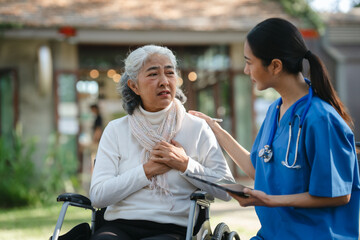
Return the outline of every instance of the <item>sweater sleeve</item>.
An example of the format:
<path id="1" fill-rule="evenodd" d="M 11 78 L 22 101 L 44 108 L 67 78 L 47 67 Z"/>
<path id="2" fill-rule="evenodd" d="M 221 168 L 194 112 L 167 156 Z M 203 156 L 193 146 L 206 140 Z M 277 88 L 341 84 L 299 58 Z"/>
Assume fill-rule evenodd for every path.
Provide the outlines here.
<path id="1" fill-rule="evenodd" d="M 119 140 L 117 134 L 118 130 L 111 121 L 105 129 L 101 138 L 96 158 L 96 163 L 93 172 L 90 190 L 90 198 L 94 207 L 101 208 L 117 203 L 131 194 L 141 189 L 149 184 L 149 180 L 147 179 L 142 165 L 135 166 L 120 174 L 119 165 L 121 161 L 121 155 L 117 144 Z"/>
<path id="2" fill-rule="evenodd" d="M 212 182 L 216 182 L 224 180 L 232 182 L 235 182 L 228 165 L 224 157 L 222 150 L 217 141 L 215 136 L 207 124 L 204 124 L 199 134 L 199 138 L 197 142 L 197 157 L 189 157 L 188 165 L 186 171 L 181 175 L 185 175 L 187 174 L 197 176 L 201 178 Z M 193 179 L 187 178 L 187 180 L 197 187 L 211 194 L 215 197 L 219 198 L 223 200 L 229 200 L 232 198 L 224 191 L 219 189 L 203 183 Z"/>

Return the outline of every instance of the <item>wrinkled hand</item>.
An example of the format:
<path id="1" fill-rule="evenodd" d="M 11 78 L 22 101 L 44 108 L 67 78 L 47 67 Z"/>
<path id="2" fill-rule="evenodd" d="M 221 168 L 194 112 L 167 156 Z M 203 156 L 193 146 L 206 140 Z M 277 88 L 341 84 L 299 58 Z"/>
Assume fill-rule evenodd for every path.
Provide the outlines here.
<path id="1" fill-rule="evenodd" d="M 172 139 L 171 143 L 169 143 L 162 141 L 156 144 L 151 153 L 151 155 L 150 160 L 156 163 L 163 164 L 173 169 L 179 170 L 179 171 L 183 172 L 187 169 L 188 161 L 189 158 L 180 143 L 179 143 Z"/>
<path id="2" fill-rule="evenodd" d="M 144 170 L 147 178 L 150 179 L 155 176 L 158 175 L 164 174 L 165 173 L 172 169 L 166 165 L 161 163 L 157 163 L 153 161 L 150 159 L 148 162 L 143 165 Z"/>
<path id="3" fill-rule="evenodd" d="M 272 206 L 271 202 L 272 204 L 271 196 L 261 191 L 256 190 L 252 190 L 248 188 L 245 188 L 244 191 L 245 195 L 246 194 L 250 196 L 247 198 L 241 197 L 232 193 L 228 192 L 230 196 L 231 196 L 236 200 L 239 202 L 240 206 L 244 207 L 251 206 L 266 206 L 270 207 Z"/>

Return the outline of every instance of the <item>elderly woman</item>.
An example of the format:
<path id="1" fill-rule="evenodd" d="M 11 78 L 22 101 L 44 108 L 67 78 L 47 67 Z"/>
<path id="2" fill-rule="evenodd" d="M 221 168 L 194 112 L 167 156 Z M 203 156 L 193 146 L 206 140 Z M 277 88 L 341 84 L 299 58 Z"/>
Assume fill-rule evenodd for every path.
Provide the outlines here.
<path id="1" fill-rule="evenodd" d="M 225 180 L 234 181 L 231 173 L 213 133 L 204 120 L 198 118 L 186 113 L 185 109 L 182 104 L 186 98 L 177 87 L 176 58 L 168 48 L 152 45 L 148 45 L 137 49 L 130 53 L 125 62 L 125 70 L 120 83 L 120 89 L 123 99 L 123 106 L 128 115 L 122 118 L 111 121 L 105 129 L 100 142 L 90 188 L 90 197 L 94 207 L 102 208 L 107 207 L 105 214 L 105 224 L 94 234 L 93 239 L 185 239 L 186 229 L 191 193 L 200 188 L 224 200 L 230 200 L 229 196 L 224 192 L 217 190 L 186 177 L 186 174 L 201 176 L 205 179 L 212 181 Z"/>

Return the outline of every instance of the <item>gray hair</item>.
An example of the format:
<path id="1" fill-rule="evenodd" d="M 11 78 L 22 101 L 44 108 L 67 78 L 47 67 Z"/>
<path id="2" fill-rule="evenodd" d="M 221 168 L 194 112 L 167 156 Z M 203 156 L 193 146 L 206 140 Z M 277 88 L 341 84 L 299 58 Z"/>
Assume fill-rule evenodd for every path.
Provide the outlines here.
<path id="1" fill-rule="evenodd" d="M 128 80 L 136 82 L 138 81 L 138 75 L 141 69 L 144 65 L 149 56 L 155 54 L 159 54 L 167 56 L 171 62 L 174 68 L 175 74 L 177 75 L 176 71 L 177 65 L 176 58 L 171 50 L 167 49 L 169 48 L 153 45 L 146 45 L 135 50 L 131 52 L 125 60 L 125 71 L 122 76 L 118 86 L 118 90 L 122 97 L 122 105 L 124 109 L 127 113 L 131 115 L 137 106 L 138 107 L 141 103 L 141 98 L 130 89 L 127 84 Z M 185 103 L 187 99 L 181 89 L 177 87 L 175 97 L 179 99 L 183 103 Z"/>

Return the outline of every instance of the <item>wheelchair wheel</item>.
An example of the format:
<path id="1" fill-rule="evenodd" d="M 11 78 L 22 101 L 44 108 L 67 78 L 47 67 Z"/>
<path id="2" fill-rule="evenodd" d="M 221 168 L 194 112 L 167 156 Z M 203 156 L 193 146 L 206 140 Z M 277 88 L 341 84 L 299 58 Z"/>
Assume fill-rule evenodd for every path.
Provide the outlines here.
<path id="1" fill-rule="evenodd" d="M 235 238 L 236 240 L 240 240 L 240 238 L 238 234 L 234 231 L 230 232 L 228 225 L 222 222 L 217 225 L 214 231 L 214 233 L 211 239 L 212 240 L 231 240 Z"/>
<path id="2" fill-rule="evenodd" d="M 231 240 L 235 238 L 236 240 L 240 240 L 240 238 L 238 234 L 236 233 L 238 232 L 233 231 L 229 233 L 226 239 L 229 240 Z"/>
<path id="3" fill-rule="evenodd" d="M 226 235 L 228 235 L 230 232 L 230 230 L 226 223 L 221 222 L 223 223 L 219 223 L 216 227 L 214 231 L 214 233 L 211 239 L 212 240 L 225 240 L 226 238 L 225 234 Z"/>

